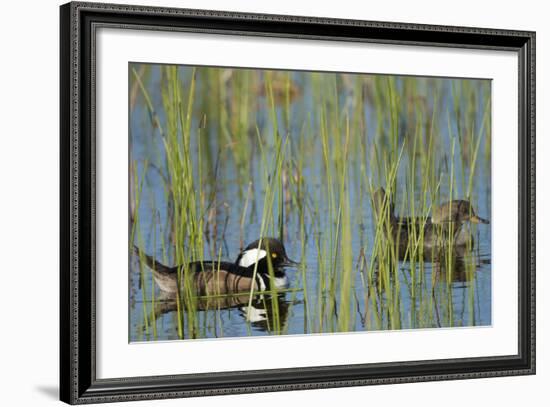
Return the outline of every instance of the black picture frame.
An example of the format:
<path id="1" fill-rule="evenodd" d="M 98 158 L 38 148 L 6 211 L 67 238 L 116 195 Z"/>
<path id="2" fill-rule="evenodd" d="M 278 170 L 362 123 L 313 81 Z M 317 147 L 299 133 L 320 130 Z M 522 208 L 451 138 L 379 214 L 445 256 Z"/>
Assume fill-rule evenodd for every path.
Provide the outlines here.
<path id="1" fill-rule="evenodd" d="M 60 187 L 60 399 L 68 403 L 75 404 L 306 389 L 531 374 L 535 374 L 535 32 L 520 31 L 289 16 L 73 2 L 60 6 Z M 107 26 L 138 30 L 165 30 L 255 36 L 295 38 L 494 50 L 517 51 L 519 63 L 519 163 L 518 170 L 519 190 L 518 261 L 519 351 L 515 355 L 357 365 L 313 367 L 219 373 L 103 379 L 96 379 L 95 309 L 96 299 L 95 276 L 95 187 L 95 164 L 95 30 Z"/>

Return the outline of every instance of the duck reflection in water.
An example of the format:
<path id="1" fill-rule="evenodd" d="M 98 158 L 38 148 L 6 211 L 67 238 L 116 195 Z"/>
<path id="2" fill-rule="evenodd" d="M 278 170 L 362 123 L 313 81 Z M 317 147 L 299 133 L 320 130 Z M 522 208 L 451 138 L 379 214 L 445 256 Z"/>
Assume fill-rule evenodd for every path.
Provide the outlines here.
<path id="1" fill-rule="evenodd" d="M 479 258 L 478 256 L 471 254 L 460 256 L 454 256 L 448 262 L 447 257 L 443 257 L 440 261 L 433 263 L 433 270 L 435 274 L 435 283 L 439 282 L 443 283 L 447 282 L 458 283 L 466 283 L 472 281 L 474 278 L 474 272 L 478 270 L 482 264 L 489 264 L 491 260 L 484 258 Z"/>
<path id="2" fill-rule="evenodd" d="M 261 294 L 253 296 L 249 307 L 249 293 L 242 294 L 225 296 L 226 297 L 197 297 L 194 307 L 194 311 L 228 311 L 235 310 L 245 321 L 249 322 L 251 326 L 259 331 L 276 334 L 280 334 L 281 328 L 285 326 L 288 318 L 290 302 L 287 301 L 285 293 L 271 294 Z M 177 312 L 178 308 L 177 294 L 164 292 L 160 291 L 160 297 L 155 299 L 153 310 L 155 319 L 157 319 L 166 314 Z"/>

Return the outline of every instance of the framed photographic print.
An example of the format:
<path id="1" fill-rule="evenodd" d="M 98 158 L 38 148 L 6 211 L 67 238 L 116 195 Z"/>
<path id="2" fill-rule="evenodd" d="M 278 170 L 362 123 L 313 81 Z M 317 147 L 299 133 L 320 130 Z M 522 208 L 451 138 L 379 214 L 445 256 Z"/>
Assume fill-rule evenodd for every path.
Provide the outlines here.
<path id="1" fill-rule="evenodd" d="M 530 374 L 535 372 L 535 33 L 518 31 L 85 3 L 70 3 L 61 7 L 61 399 L 70 404 Z"/>

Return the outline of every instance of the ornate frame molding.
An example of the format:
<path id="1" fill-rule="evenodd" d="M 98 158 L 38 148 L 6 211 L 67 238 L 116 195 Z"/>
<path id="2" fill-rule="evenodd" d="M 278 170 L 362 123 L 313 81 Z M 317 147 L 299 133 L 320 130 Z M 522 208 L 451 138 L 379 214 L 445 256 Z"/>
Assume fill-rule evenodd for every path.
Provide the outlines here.
<path id="1" fill-rule="evenodd" d="M 60 293 L 60 366 L 61 400 L 75 404 L 306 389 L 518 375 L 535 374 L 535 69 L 535 32 L 520 31 L 292 16 L 238 13 L 221 11 L 163 8 L 123 5 L 73 2 L 60 7 L 61 34 L 60 43 L 60 138 L 61 160 L 60 170 L 61 190 Z M 351 41 L 516 51 L 519 57 L 519 232 L 519 355 L 463 359 L 317 367 L 187 375 L 108 379 L 96 379 L 95 312 L 95 30 L 104 26 L 142 30 L 171 30 L 238 35 L 273 36 L 316 40 Z"/>

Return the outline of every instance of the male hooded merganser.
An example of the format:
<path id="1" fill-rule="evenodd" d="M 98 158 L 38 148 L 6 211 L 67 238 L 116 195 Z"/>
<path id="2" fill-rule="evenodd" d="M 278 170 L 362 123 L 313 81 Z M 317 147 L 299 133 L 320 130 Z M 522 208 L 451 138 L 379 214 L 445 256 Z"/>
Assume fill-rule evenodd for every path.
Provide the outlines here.
<path id="1" fill-rule="evenodd" d="M 299 264 L 289 259 L 283 244 L 278 239 L 266 237 L 255 241 L 248 245 L 239 255 L 235 263 L 212 261 L 196 261 L 188 264 L 187 273 L 189 279 L 192 283 L 194 292 L 199 296 L 208 295 L 230 294 L 249 291 L 252 287 L 256 291 L 270 290 L 272 288 L 284 288 L 289 284 L 283 267 L 298 265 Z M 184 265 L 170 267 L 162 264 L 148 255 L 143 255 L 146 265 L 152 269 L 154 279 L 162 291 L 169 293 L 174 293 L 178 292 L 177 276 L 180 269 L 180 277 L 183 283 L 185 272 Z M 271 263 L 273 280 L 270 274 L 269 263 Z M 254 279 L 254 271 L 256 267 L 256 273 Z"/>
<path id="2" fill-rule="evenodd" d="M 489 224 L 489 221 L 478 216 L 468 200 L 455 200 L 441 204 L 432 210 L 432 216 L 424 218 L 396 217 L 395 212 L 395 205 L 382 187 L 373 192 L 373 208 L 377 219 L 382 216 L 389 220 L 389 227 L 382 226 L 384 235 L 398 245 L 398 257 L 403 260 L 409 248 L 409 238 L 413 236 L 418 237 L 423 232 L 423 256 L 426 261 L 438 258 L 440 251 L 445 245 L 445 240 L 449 235 L 450 230 L 453 234 L 452 246 L 455 252 L 462 256 L 468 248 L 472 248 L 474 244 L 474 238 L 468 231 L 461 228 L 465 222 Z"/>

